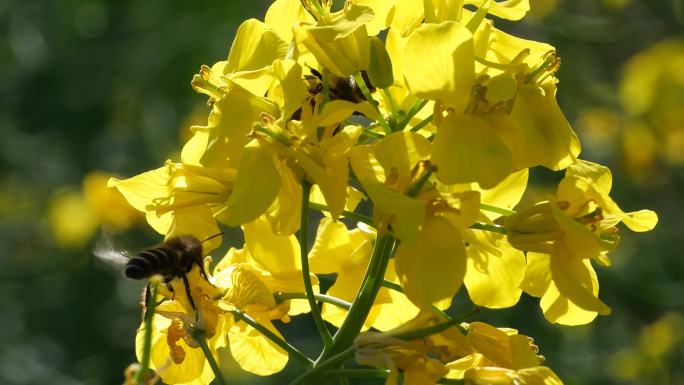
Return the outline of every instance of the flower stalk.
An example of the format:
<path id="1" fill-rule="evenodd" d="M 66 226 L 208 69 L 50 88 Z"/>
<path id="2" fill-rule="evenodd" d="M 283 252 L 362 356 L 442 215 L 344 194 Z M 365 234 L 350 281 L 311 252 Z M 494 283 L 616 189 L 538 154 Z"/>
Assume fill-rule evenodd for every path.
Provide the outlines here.
<path id="1" fill-rule="evenodd" d="M 149 368 L 153 326 L 153 321 L 156 305 L 157 283 L 151 281 L 146 288 L 144 318 L 144 335 L 142 351 L 142 356 L 140 362 L 140 369 L 136 374 L 134 380 L 136 384 L 141 385 L 145 383 L 145 376 Z"/>
<path id="2" fill-rule="evenodd" d="M 312 316 L 317 329 L 323 341 L 325 347 L 330 346 L 333 342 L 332 336 L 327 328 L 323 319 L 313 290 L 310 273 L 308 258 L 308 219 L 309 199 L 312 185 L 307 181 L 303 181 L 302 187 L 301 222 L 299 233 L 299 237 L 301 264 L 303 279 L 305 290 L 310 307 Z"/>

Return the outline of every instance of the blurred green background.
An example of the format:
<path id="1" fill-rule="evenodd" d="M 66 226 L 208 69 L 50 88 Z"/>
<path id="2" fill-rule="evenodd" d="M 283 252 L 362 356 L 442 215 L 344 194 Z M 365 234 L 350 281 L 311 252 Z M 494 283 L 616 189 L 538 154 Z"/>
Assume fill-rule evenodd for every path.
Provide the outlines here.
<path id="1" fill-rule="evenodd" d="M 138 302 L 143 283 L 129 281 L 90 255 L 96 232 L 103 223 L 114 229 L 134 226 L 116 237 L 121 246 L 139 249 L 160 241 L 158 237 L 113 197 L 99 189 L 106 177 L 95 169 L 127 177 L 156 167 L 180 148 L 190 124 L 207 118 L 206 98 L 191 91 L 190 79 L 200 66 L 225 59 L 237 25 L 248 17 L 262 18 L 269 1 L 167 1 L 5 0 L 0 3 L 0 384 L 98 385 L 123 383 L 123 369 L 134 360 L 133 339 L 140 317 Z M 613 307 L 613 314 L 584 327 L 558 327 L 544 322 L 536 300 L 525 296 L 514 310 L 483 311 L 479 318 L 500 326 L 514 327 L 535 338 L 549 364 L 567 384 L 684 384 L 684 252 L 684 212 L 681 200 L 684 195 L 684 36 L 681 2 L 664 0 L 531 0 L 533 11 L 522 23 L 496 22 L 500 28 L 520 36 L 553 43 L 562 59 L 558 99 L 584 144 L 583 158 L 608 164 L 614 172 L 613 198 L 627 211 L 645 208 L 656 210 L 661 218 L 655 231 L 643 234 L 624 232 L 611 269 L 598 268 L 602 299 Z M 283 328 L 296 345 L 313 354 L 317 348 L 310 321 L 304 317 Z M 243 374 L 229 361 L 224 365 L 232 384 L 272 382 Z M 536 169 L 532 180 L 558 181 L 558 176 Z M 458 295 L 455 307 L 469 306 L 464 292 Z M 291 378 L 300 370 L 294 362 L 284 376 Z M 536 191 L 542 197 L 551 187 L 540 184 Z"/>

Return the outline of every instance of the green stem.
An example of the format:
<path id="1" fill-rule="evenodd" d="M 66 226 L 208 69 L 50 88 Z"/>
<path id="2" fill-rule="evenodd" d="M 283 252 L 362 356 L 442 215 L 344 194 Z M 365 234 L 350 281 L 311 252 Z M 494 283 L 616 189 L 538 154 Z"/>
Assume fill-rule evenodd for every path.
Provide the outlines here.
<path id="1" fill-rule="evenodd" d="M 502 234 L 506 235 L 507 233 L 506 228 L 500 225 L 493 224 L 479 223 L 475 223 L 470 226 L 470 228 L 475 229 L 493 232 Z"/>
<path id="2" fill-rule="evenodd" d="M 349 358 L 354 355 L 355 349 L 353 346 L 349 346 L 348 348 L 330 357 L 295 379 L 290 385 L 298 385 L 306 383 L 311 383 L 311 381 L 321 376 L 325 373 L 332 369 L 340 366 Z"/>
<path id="3" fill-rule="evenodd" d="M 397 130 L 403 130 L 408 125 L 410 121 L 429 101 L 418 98 L 407 114 L 397 127 Z"/>
<path id="4" fill-rule="evenodd" d="M 406 191 L 406 195 L 409 197 L 416 197 L 433 173 L 437 171 L 436 166 L 430 165 Z"/>
<path id="5" fill-rule="evenodd" d="M 419 131 L 421 129 L 431 123 L 433 119 L 433 114 L 431 114 L 426 118 L 424 119 L 416 125 L 410 129 L 410 131 L 415 132 Z"/>
<path id="6" fill-rule="evenodd" d="M 259 332 L 264 336 L 289 353 L 293 357 L 305 366 L 308 367 L 312 367 L 314 363 L 311 359 L 302 353 L 284 340 L 279 336 L 264 326 L 259 323 L 249 315 L 239 310 L 233 310 L 231 312 L 237 320 L 242 320 Z"/>
<path id="7" fill-rule="evenodd" d="M 393 249 L 395 239 L 390 235 L 384 235 L 376 241 L 369 265 L 363 278 L 360 288 L 344 321 L 340 328 L 334 336 L 332 345 L 324 350 L 317 362 L 322 362 L 332 355 L 336 354 L 352 345 L 354 339 L 359 333 L 369 313 L 384 279 L 385 272 Z"/>
<path id="8" fill-rule="evenodd" d="M 351 303 L 338 298 L 326 295 L 320 294 L 315 294 L 316 300 L 323 302 L 328 303 L 342 309 L 347 310 L 351 307 Z M 306 293 L 287 293 L 279 292 L 273 295 L 278 303 L 286 300 L 295 299 L 308 299 Z"/>
<path id="9" fill-rule="evenodd" d="M 364 127 L 364 129 L 363 134 L 366 136 L 377 139 L 381 139 L 385 138 L 385 135 L 378 133 L 374 131 L 369 127 Z"/>
<path id="10" fill-rule="evenodd" d="M 326 347 L 330 346 L 333 340 L 330 334 L 321 315 L 312 285 L 308 260 L 308 220 L 309 198 L 312 185 L 307 181 L 303 181 L 302 187 L 301 222 L 299 236 L 300 250 L 303 280 L 307 297 L 311 310 L 311 314 L 317 329 Z"/>
<path id="11" fill-rule="evenodd" d="M 361 72 L 357 72 L 352 76 L 359 87 L 366 100 L 371 104 L 376 111 L 378 115 L 378 123 L 382 126 L 386 135 L 392 134 L 392 130 L 388 123 L 385 119 L 376 102 L 373 98 L 369 89 L 366 84 Z"/>
<path id="12" fill-rule="evenodd" d="M 396 103 L 391 93 L 388 88 L 382 88 L 381 91 L 387 103 L 390 107 L 392 115 L 391 114 L 392 120 L 396 120 L 397 116 L 397 111 L 398 111 Z"/>
<path id="13" fill-rule="evenodd" d="M 255 132 L 262 133 L 268 137 L 274 142 L 279 144 L 285 147 L 289 147 L 292 145 L 292 141 L 284 135 L 273 131 L 268 128 L 261 125 L 262 124 L 255 123 L 252 127 Z"/>
<path id="14" fill-rule="evenodd" d="M 366 224 L 374 228 L 374 224 L 372 219 L 364 215 L 345 210 L 342 213 L 343 216 L 350 219 L 356 220 L 357 222 L 361 222 Z M 330 209 L 326 205 L 310 202 L 309 203 L 309 208 L 320 211 L 330 212 Z"/>
<path id="15" fill-rule="evenodd" d="M 206 341 L 206 336 L 204 331 L 199 329 L 194 329 L 192 333 L 193 339 L 198 343 L 208 362 L 213 373 L 214 373 L 216 381 L 219 385 L 225 385 L 226 383 L 222 375 L 220 368 L 213 355 Z"/>
<path id="16" fill-rule="evenodd" d="M 508 216 L 512 215 L 516 213 L 515 211 L 491 205 L 481 203 L 480 205 L 480 209 L 500 214 L 504 216 Z"/>
<path id="17" fill-rule="evenodd" d="M 141 366 L 135 377 L 135 383 L 139 385 L 146 384 L 145 377 L 149 369 L 151 347 L 153 326 L 153 320 L 156 304 L 157 285 L 150 283 L 146 289 L 150 291 L 146 293 L 146 300 L 144 318 L 144 334 L 142 354 L 140 362 Z"/>

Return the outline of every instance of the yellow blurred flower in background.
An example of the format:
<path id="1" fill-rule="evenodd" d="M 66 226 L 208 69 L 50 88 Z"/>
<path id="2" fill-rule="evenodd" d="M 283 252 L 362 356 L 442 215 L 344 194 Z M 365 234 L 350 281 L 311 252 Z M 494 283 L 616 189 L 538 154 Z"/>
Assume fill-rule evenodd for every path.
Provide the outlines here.
<path id="1" fill-rule="evenodd" d="M 49 203 L 49 223 L 54 239 L 59 246 L 65 248 L 81 247 L 88 242 L 101 226 L 109 232 L 119 232 L 127 229 L 142 220 L 143 216 L 128 204 L 121 193 L 115 189 L 107 187 L 107 181 L 113 175 L 100 171 L 93 171 L 85 176 L 81 190 L 67 190 L 55 194 Z"/>

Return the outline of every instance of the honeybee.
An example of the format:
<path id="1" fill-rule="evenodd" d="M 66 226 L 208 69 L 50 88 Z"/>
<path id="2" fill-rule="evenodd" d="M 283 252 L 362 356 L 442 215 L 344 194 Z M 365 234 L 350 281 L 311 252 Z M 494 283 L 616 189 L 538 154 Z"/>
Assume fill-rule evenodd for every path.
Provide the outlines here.
<path id="1" fill-rule="evenodd" d="M 366 101 L 366 99 L 357 83 L 352 76 L 344 77 L 338 77 L 331 74 L 327 80 L 329 89 L 328 90 L 330 100 L 344 100 L 356 103 Z M 324 88 L 322 83 L 324 79 L 323 74 L 314 68 L 309 68 L 312 75 L 305 75 L 304 78 L 308 81 L 309 85 L 308 91 L 310 95 L 314 96 L 322 93 Z M 362 70 L 362 75 L 365 81 L 370 87 L 371 93 L 376 89 L 371 85 L 366 72 Z M 296 120 L 301 120 L 301 108 L 293 113 L 291 119 Z M 313 104 L 313 98 L 311 103 Z"/>
<path id="2" fill-rule="evenodd" d="M 185 290 L 191 306 L 196 309 L 191 293 L 187 275 L 196 264 L 199 268 L 201 274 L 206 280 L 207 276 L 203 266 L 203 254 L 202 243 L 224 234 L 220 233 L 200 241 L 194 236 L 186 235 L 174 237 L 157 246 L 143 250 L 131 256 L 128 252 L 115 250 L 109 237 L 104 236 L 92 252 L 99 258 L 115 265 L 124 266 L 124 275 L 129 278 L 137 280 L 147 279 L 155 275 L 161 275 L 169 290 L 173 292 L 173 288 L 170 283 L 175 278 L 181 278 L 184 284 Z M 145 291 L 145 299 L 149 294 L 149 284 Z"/>

